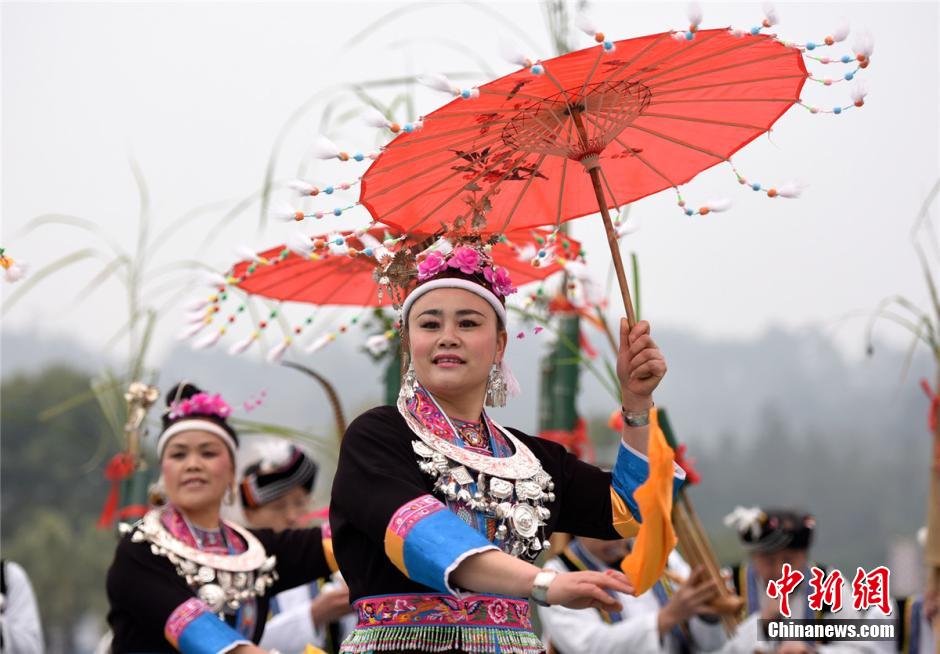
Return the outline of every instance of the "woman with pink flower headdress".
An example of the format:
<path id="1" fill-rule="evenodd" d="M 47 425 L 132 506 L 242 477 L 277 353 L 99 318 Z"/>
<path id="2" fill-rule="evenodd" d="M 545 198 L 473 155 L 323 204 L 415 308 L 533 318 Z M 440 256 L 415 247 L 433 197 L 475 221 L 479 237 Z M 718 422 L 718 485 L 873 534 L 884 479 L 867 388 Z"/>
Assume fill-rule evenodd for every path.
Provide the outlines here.
<path id="1" fill-rule="evenodd" d="M 662 476 L 646 459 L 652 393 L 666 372 L 665 362 L 643 322 L 630 331 L 623 320 L 618 365 L 624 416 L 623 443 L 612 474 L 583 463 L 557 445 L 496 424 L 483 406 L 502 406 L 519 388 L 504 359 L 507 342 L 506 297 L 516 291 L 507 271 L 495 265 L 485 244 L 465 242 L 419 255 L 417 266 L 403 273 L 400 259 L 376 275 L 382 282 L 409 291 L 402 303 L 401 341 L 409 360 L 397 406 L 377 407 L 359 416 L 345 432 L 333 488 L 330 517 L 337 559 L 358 613 L 358 625 L 340 649 L 350 653 L 415 651 L 535 654 L 544 650 L 529 621 L 528 600 L 577 608 L 617 609 L 612 592 L 632 593 L 635 585 L 618 571 L 544 572 L 533 564 L 554 530 L 609 540 L 637 535 L 646 493 L 638 500 L 633 493 L 653 474 L 659 475 L 666 498 L 685 475 L 674 465 Z"/>
<path id="2" fill-rule="evenodd" d="M 235 456 L 238 446 L 238 435 L 227 421 L 232 409 L 220 395 L 209 394 L 188 383 L 181 383 L 168 393 L 157 448 L 167 505 L 148 512 L 141 521 L 129 528 L 119 544 L 107 577 L 108 619 L 113 634 L 111 653 L 180 652 L 187 654 L 247 654 L 263 652 L 257 645 L 264 629 L 270 598 L 279 592 L 329 576 L 336 568 L 330 545 L 319 529 L 249 530 L 220 519 L 221 504 L 235 501 Z"/>

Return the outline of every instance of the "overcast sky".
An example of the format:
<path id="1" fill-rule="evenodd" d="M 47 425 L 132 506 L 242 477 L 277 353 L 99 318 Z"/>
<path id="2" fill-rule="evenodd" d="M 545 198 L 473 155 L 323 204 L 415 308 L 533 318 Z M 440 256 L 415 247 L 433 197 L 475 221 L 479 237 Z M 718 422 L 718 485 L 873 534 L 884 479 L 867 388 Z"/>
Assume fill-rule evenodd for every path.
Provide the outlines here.
<path id="1" fill-rule="evenodd" d="M 497 76 L 513 69 L 498 56 L 500 38 L 514 39 L 535 57 L 553 55 L 540 5 L 534 2 L 440 3 L 365 3 L 344 1 L 295 4 L 170 3 L 4 3 L 2 9 L 2 244 L 12 256 L 27 259 L 34 269 L 96 241 L 73 228 L 45 226 L 26 236 L 19 232 L 29 220 L 44 213 L 63 213 L 89 218 L 125 249 L 135 247 L 138 199 L 127 158 L 132 154 L 145 174 L 152 200 L 154 232 L 196 206 L 224 200 L 217 208 L 193 218 L 154 258 L 155 269 L 178 259 L 197 258 L 221 270 L 238 258 L 233 249 L 242 243 L 260 250 L 285 241 L 296 225 L 271 224 L 259 234 L 257 203 L 229 222 L 209 248 L 198 244 L 234 201 L 259 189 L 271 150 L 292 114 L 318 96 L 286 130 L 275 177 L 285 181 L 306 163 L 327 100 L 343 97 L 329 91 L 344 83 L 432 71 L 480 71 L 482 61 Z M 841 320 L 848 313 L 871 309 L 881 297 L 899 292 L 924 305 L 926 293 L 908 236 L 917 208 L 940 172 L 938 133 L 940 116 L 937 3 L 783 3 L 777 3 L 780 35 L 796 41 L 820 40 L 843 20 L 875 35 L 875 52 L 864 77 L 870 93 L 864 108 L 838 116 L 814 116 L 794 107 L 777 123 L 771 136 L 758 139 L 734 158 L 746 175 L 769 183 L 800 179 L 809 186 L 799 201 L 773 200 L 740 188 L 726 166 L 704 173 L 683 191 L 692 205 L 714 197 L 730 197 L 736 205 L 729 212 L 693 220 L 681 216 L 669 191 L 640 201 L 631 210 L 643 227 L 624 244 L 642 258 L 644 315 L 654 322 L 718 338 L 747 338 L 773 327 L 830 326 L 844 351 L 861 352 L 864 319 Z M 102 346 L 106 332 L 127 319 L 123 287 L 112 281 L 71 310 L 69 299 L 104 265 L 100 261 L 83 263 L 41 284 L 3 318 L 4 328 L 71 333 L 93 348 Z M 634 2 L 592 2 L 592 15 L 609 37 L 617 39 L 686 27 L 685 4 Z M 763 16 L 760 3 L 704 4 L 703 28 L 756 25 Z M 573 235 L 585 243 L 598 274 L 605 275 L 609 258 L 599 221 L 584 218 L 574 223 Z M 848 103 L 846 84 L 828 88 L 807 84 L 803 97 L 825 106 Z M 329 134 L 342 144 L 367 148 L 375 131 L 357 122 Z M 182 322 L 180 308 L 162 322 L 157 339 L 160 350 L 170 345 Z M 310 234 L 329 226 L 367 224 L 362 209 L 329 223 L 301 227 Z M 349 45 L 348 40 L 388 11 L 411 7 Z M 416 113 L 429 113 L 447 98 L 421 91 Z M 313 171 L 315 175 L 356 177 L 363 167 Z M 586 48 L 592 41 L 578 32 L 575 45 Z M 347 93 L 337 111 L 356 106 Z"/>

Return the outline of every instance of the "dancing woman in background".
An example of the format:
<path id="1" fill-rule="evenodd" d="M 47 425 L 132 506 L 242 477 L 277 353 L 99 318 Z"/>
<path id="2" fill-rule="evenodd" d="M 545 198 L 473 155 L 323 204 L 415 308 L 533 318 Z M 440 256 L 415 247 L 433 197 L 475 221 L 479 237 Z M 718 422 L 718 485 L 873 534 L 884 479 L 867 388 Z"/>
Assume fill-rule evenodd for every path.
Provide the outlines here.
<path id="1" fill-rule="evenodd" d="M 205 393 L 185 382 L 169 392 L 157 449 L 168 505 L 151 511 L 120 540 L 107 577 L 108 621 L 113 632 L 112 653 L 130 653 L 181 652 L 185 654 L 254 654 L 264 651 L 254 645 L 261 637 L 268 612 L 269 596 L 331 574 L 319 528 L 274 532 L 270 530 L 250 530 L 220 520 L 221 504 L 235 501 L 235 455 L 239 438 L 226 420 L 231 410 L 220 396 Z"/>
<path id="2" fill-rule="evenodd" d="M 505 269 L 494 267 L 485 247 L 463 243 L 445 255 L 434 251 L 418 265 L 418 283 L 402 304 L 402 341 L 410 360 L 397 407 L 377 407 L 356 418 L 345 433 L 333 488 L 330 516 L 337 558 L 358 614 L 358 628 L 343 642 L 343 652 L 402 651 L 536 653 L 543 649 L 529 622 L 527 599 L 576 608 L 618 609 L 618 604 L 608 591 L 633 593 L 635 584 L 619 571 L 544 572 L 532 564 L 554 531 L 610 539 L 635 536 L 642 518 L 634 493 L 651 473 L 646 456 L 652 393 L 666 373 L 666 364 L 643 322 L 630 331 L 622 321 L 617 369 L 621 385 L 625 425 L 616 465 L 611 474 L 581 461 L 556 444 L 499 426 L 484 412 L 484 404 L 501 406 L 515 383 L 503 362 L 507 342 L 505 297 L 515 291 Z M 654 465 L 665 499 L 685 475 L 667 462 L 665 475 Z M 647 552 L 649 560 L 665 560 L 666 552 Z"/>

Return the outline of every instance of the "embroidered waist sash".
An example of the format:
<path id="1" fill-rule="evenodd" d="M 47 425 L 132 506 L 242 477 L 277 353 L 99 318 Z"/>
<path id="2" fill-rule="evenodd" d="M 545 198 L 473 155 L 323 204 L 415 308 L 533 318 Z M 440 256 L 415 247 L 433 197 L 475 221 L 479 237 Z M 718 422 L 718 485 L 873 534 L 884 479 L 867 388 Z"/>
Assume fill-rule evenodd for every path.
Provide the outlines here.
<path id="1" fill-rule="evenodd" d="M 544 651 L 542 643 L 532 630 L 528 601 L 513 598 L 489 595 L 473 595 L 458 599 L 448 594 L 405 594 L 362 598 L 354 603 L 358 617 L 357 627 L 345 640 L 341 648 L 342 653 L 357 654 L 395 650 L 416 650 L 430 652 L 460 650 L 477 654 L 538 654 Z"/>

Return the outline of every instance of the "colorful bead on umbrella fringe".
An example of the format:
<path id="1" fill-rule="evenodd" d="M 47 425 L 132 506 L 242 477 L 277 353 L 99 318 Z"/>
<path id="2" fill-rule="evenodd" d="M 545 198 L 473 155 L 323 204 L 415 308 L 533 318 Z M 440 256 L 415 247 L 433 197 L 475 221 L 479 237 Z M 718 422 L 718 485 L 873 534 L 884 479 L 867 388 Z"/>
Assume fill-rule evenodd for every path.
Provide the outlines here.
<path id="1" fill-rule="evenodd" d="M 396 236 L 374 226 L 343 233 L 333 233 L 311 237 L 303 234 L 294 234 L 284 246 L 259 253 L 243 245 L 236 250 L 242 261 L 225 274 L 207 273 L 204 281 L 212 290 L 208 296 L 194 300 L 187 305 L 186 325 L 178 336 L 181 340 L 195 339 L 192 347 L 203 349 L 215 346 L 249 314 L 250 331 L 227 347 L 229 354 L 238 355 L 263 342 L 272 324 L 278 323 L 282 336 L 265 352 L 265 359 L 272 363 L 278 362 L 303 339 L 315 321 L 316 312 L 311 312 L 303 321 L 293 324 L 286 320 L 281 302 L 265 314 L 251 315 L 249 300 L 254 294 L 240 287 L 261 272 L 272 271 L 290 261 L 293 267 L 300 261 L 321 262 L 362 262 L 371 270 L 379 270 L 411 246 L 405 247 L 406 236 Z M 495 243 L 510 253 L 518 268 L 532 268 L 529 277 L 541 278 L 555 271 L 586 269 L 583 252 L 579 244 L 555 231 L 534 231 L 522 240 L 520 235 L 499 237 Z M 367 308 L 336 327 L 313 335 L 301 349 L 305 354 L 314 354 L 334 342 L 373 309 Z M 415 270 L 430 257 L 451 254 L 455 246 L 447 237 L 433 239 L 423 250 L 410 254 Z M 368 336 L 366 347 L 372 352 L 384 351 L 398 336 L 397 328 Z M 579 283 L 577 274 L 569 273 L 573 283 Z M 226 310 L 231 297 L 240 299 Z M 334 285 L 341 291 L 347 280 Z M 543 330 L 537 326 L 531 333 L 537 334 Z M 493 247 L 492 243 L 483 247 L 489 252 Z M 363 302 L 363 308 L 375 302 L 370 302 Z M 383 283 L 376 277 L 376 284 Z"/>
<path id="2" fill-rule="evenodd" d="M 24 262 L 15 260 L 7 254 L 4 248 L 0 248 L 0 265 L 4 270 L 4 279 L 8 282 L 16 282 L 23 278 L 26 274 L 28 267 Z"/>

